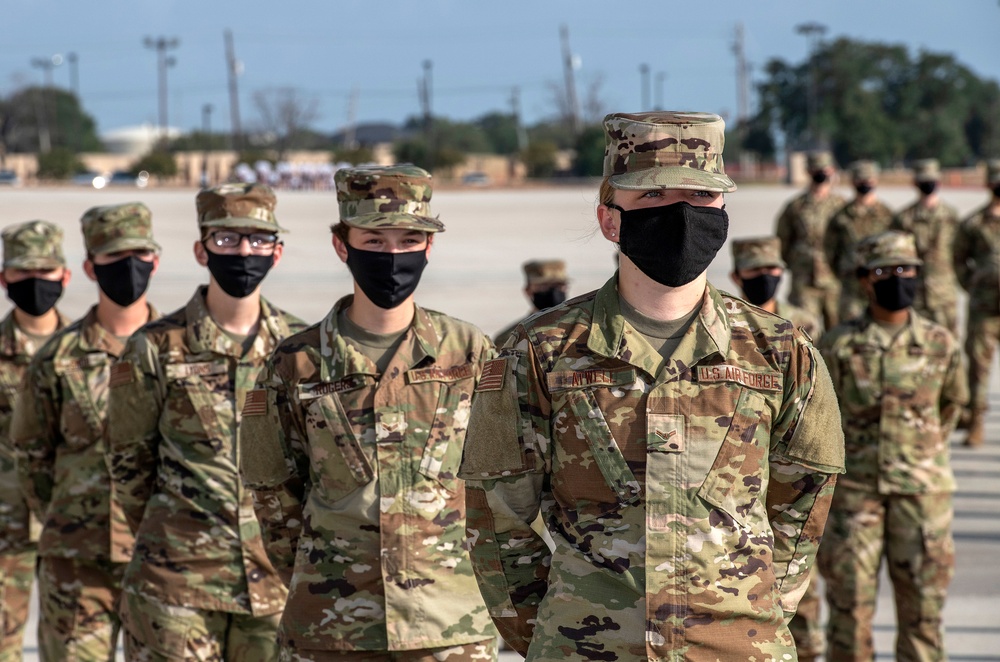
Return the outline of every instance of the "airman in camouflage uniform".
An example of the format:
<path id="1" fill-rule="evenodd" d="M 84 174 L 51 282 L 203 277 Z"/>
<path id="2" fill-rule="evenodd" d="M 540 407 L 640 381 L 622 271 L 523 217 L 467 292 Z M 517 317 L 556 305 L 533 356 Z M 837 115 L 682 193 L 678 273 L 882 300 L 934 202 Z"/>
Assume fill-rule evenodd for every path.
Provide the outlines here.
<path id="1" fill-rule="evenodd" d="M 795 327 L 805 331 L 808 336 L 814 340 L 818 338 L 822 330 L 820 319 L 807 310 L 789 303 L 778 301 L 775 295 L 786 265 L 781 256 L 781 243 L 777 237 L 755 237 L 753 238 L 732 239 L 731 245 L 733 253 L 734 269 L 730 276 L 733 282 L 739 287 L 744 299 L 757 306 L 792 322 Z"/>
<path id="2" fill-rule="evenodd" d="M 522 267 L 526 278 L 526 284 L 524 290 L 526 296 L 532 303 L 532 310 L 530 314 L 561 304 L 566 298 L 568 281 L 565 262 L 561 260 L 535 260 L 524 263 Z M 495 347 L 501 347 L 517 326 L 516 322 L 497 334 L 494 339 Z"/>
<path id="3" fill-rule="evenodd" d="M 987 395 L 990 369 L 1000 332 L 1000 159 L 988 162 L 986 183 L 991 192 L 990 201 L 963 221 L 960 225 L 954 242 L 954 268 L 959 282 L 969 295 L 968 321 L 965 348 L 969 363 L 970 425 L 965 445 L 974 447 L 984 444 L 984 421 L 987 408 Z"/>
<path id="4" fill-rule="evenodd" d="M 945 660 L 941 614 L 954 566 L 954 547 L 951 534 L 952 500 L 955 484 L 949 462 L 949 437 L 968 398 L 958 342 L 949 331 L 905 306 L 917 285 L 903 282 L 916 277 L 916 266 L 920 264 L 912 235 L 894 231 L 870 237 L 858 247 L 857 257 L 865 275 L 859 278 L 871 304 L 862 316 L 828 331 L 820 345 L 840 399 L 846 443 L 847 472 L 838 483 L 820 553 L 821 572 L 827 583 L 828 623 L 827 660 L 873 660 L 872 622 L 876 604 L 879 568 L 884 555 L 893 585 L 897 615 L 896 660 Z"/>
<path id="5" fill-rule="evenodd" d="M 242 476 L 253 492 L 269 555 L 291 591 L 280 627 L 281 660 L 323 662 L 330 660 L 495 660 L 496 635 L 473 577 L 465 535 L 465 493 L 457 476 L 474 387 L 491 342 L 474 326 L 413 304 L 413 297 L 434 233 L 444 231 L 443 223 L 430 216 L 431 180 L 427 171 L 408 165 L 383 168 L 342 169 L 335 173 L 341 222 L 333 227 L 335 250 L 354 275 L 355 293 L 340 300 L 322 321 L 282 343 L 268 362 L 244 411 Z"/>
<path id="6" fill-rule="evenodd" d="M 840 286 L 826 258 L 823 243 L 829 219 L 846 204 L 846 200 L 832 191 L 835 168 L 830 152 L 812 152 L 807 155 L 807 167 L 812 181 L 807 190 L 786 205 L 777 219 L 775 232 L 781 243 L 783 258 L 791 272 L 789 301 L 794 305 L 803 307 L 829 327 L 837 323 Z"/>
<path id="7" fill-rule="evenodd" d="M 197 660 L 268 661 L 276 658 L 275 634 L 287 591 L 266 556 L 250 493 L 243 488 L 239 475 L 241 409 L 266 358 L 279 342 L 305 325 L 260 297 L 260 284 L 269 269 L 278 263 L 282 254 L 273 190 L 263 185 L 235 184 L 204 190 L 197 195 L 198 225 L 202 237 L 195 245 L 195 259 L 211 273 L 209 284 L 197 289 L 187 305 L 136 332 L 111 374 L 109 445 L 116 497 L 136 538 L 135 553 L 123 579 L 122 617 L 127 658 L 138 661 Z"/>
<path id="8" fill-rule="evenodd" d="M 849 167 L 857 196 L 834 215 L 829 222 L 824 239 L 824 248 L 827 259 L 841 285 L 840 302 L 838 316 L 840 320 L 853 319 L 862 313 L 866 306 L 867 302 L 855 276 L 855 264 L 854 247 L 864 239 L 887 230 L 892 222 L 893 214 L 889 207 L 877 199 L 875 191 L 878 181 L 879 169 L 877 164 L 871 161 L 857 161 Z"/>
<path id="9" fill-rule="evenodd" d="M 158 313 L 145 301 L 149 278 L 157 266 L 159 246 L 152 238 L 152 214 L 141 202 L 91 208 L 80 219 L 87 255 L 83 270 L 99 285 L 99 302 L 83 317 L 52 337 L 35 355 L 28 368 L 12 424 L 11 438 L 16 450 L 20 483 L 30 506 L 43 525 L 38 547 L 40 608 L 39 637 L 41 660 L 113 660 L 121 623 L 117 611 L 122 572 L 131 555 L 134 540 L 120 510 L 112 504 L 105 445 L 108 384 L 111 363 L 122 352 L 127 336 Z"/>
<path id="10" fill-rule="evenodd" d="M 15 306 L 0 324 L 0 662 L 21 660 L 24 627 L 28 617 L 31 588 L 35 576 L 37 540 L 40 527 L 25 501 L 19 486 L 14 455 L 9 439 L 11 420 L 22 377 L 33 354 L 56 331 L 65 327 L 68 322 L 54 307 L 70 277 L 62 251 L 62 230 L 49 222 L 36 220 L 5 228 L 2 235 L 4 256 L 0 282 Z"/>
<path id="11" fill-rule="evenodd" d="M 603 236 L 621 247 L 620 271 L 600 289 L 523 321 L 496 360 L 488 361 L 476 390 L 460 477 L 465 479 L 473 565 L 492 616 L 506 642 L 530 660 L 794 659 L 795 649 L 787 625 L 806 586 L 826 517 L 836 474 L 843 469 L 843 447 L 836 433 L 839 411 L 825 366 L 808 340 L 787 321 L 708 286 L 704 270 L 726 238 L 722 193 L 736 189 L 722 167 L 724 124 L 718 116 L 702 113 L 657 112 L 606 116 L 607 147 L 598 216 Z M 529 526 L 540 511 L 556 544 L 553 553 Z M 686 249 L 656 261 L 669 244 L 664 235 L 676 237 Z M 652 317 L 653 305 L 680 318 Z M 674 270 L 685 258 L 694 263 L 689 270 Z"/>
<path id="12" fill-rule="evenodd" d="M 920 315 L 946 327 L 958 336 L 957 302 L 958 284 L 954 269 L 952 251 L 958 224 L 958 213 L 954 208 L 941 201 L 938 192 L 941 176 L 940 167 L 937 159 L 923 159 L 914 164 L 914 184 L 920 192 L 920 198 L 910 206 L 897 214 L 891 224 L 891 229 L 907 231 L 914 234 L 918 256 L 924 261 L 914 308 Z"/>

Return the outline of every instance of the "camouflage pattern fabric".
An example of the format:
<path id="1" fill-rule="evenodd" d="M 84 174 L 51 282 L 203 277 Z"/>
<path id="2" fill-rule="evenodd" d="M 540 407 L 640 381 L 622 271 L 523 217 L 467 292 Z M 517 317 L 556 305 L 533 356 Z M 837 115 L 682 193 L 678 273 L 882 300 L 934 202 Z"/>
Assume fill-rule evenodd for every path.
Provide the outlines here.
<path id="1" fill-rule="evenodd" d="M 955 553 L 952 535 L 953 506 L 951 494 L 878 494 L 838 485 L 834 498 L 819 558 L 822 573 L 827 582 L 826 595 L 830 613 L 827 625 L 827 660 L 874 660 L 872 625 L 877 601 L 879 568 L 884 557 L 893 586 L 897 626 L 895 659 L 927 662 L 947 660 L 942 616 L 947 590 L 954 573 Z"/>
<path id="2" fill-rule="evenodd" d="M 603 173 L 613 187 L 621 189 L 652 189 L 663 188 L 705 190 L 723 192 L 736 191 L 736 184 L 725 174 L 723 156 L 726 123 L 717 114 L 694 112 L 659 111 L 638 114 L 618 113 L 609 114 L 604 119 L 606 142 Z"/>
<path id="3" fill-rule="evenodd" d="M 180 660 L 202 661 L 271 662 L 277 659 L 277 645 L 275 635 L 280 617 L 280 613 L 263 616 L 194 609 L 162 602 L 151 596 L 139 596 L 126 591 L 122 596 L 121 611 L 125 657 L 129 662 L 176 662 Z"/>
<path id="4" fill-rule="evenodd" d="M 497 641 L 495 637 L 490 639 L 474 643 L 433 648 L 386 652 L 362 651 L 296 651 L 282 647 L 278 658 L 279 662 L 464 662 L 473 662 L 497 660 Z"/>
<path id="5" fill-rule="evenodd" d="M 430 202 L 432 195 L 431 174 L 421 168 L 408 164 L 392 166 L 368 166 L 339 169 L 335 175 L 335 182 L 339 207 L 340 220 L 348 226 L 365 229 L 393 228 L 410 229 L 433 233 L 445 231 L 444 225 L 437 217 L 431 217 Z"/>
<path id="6" fill-rule="evenodd" d="M 854 248 L 863 239 L 886 231 L 890 226 L 893 216 L 892 212 L 886 205 L 879 201 L 872 205 L 861 205 L 856 199 L 846 205 L 831 218 L 824 237 L 824 249 L 827 260 L 840 282 L 841 292 L 839 299 L 838 318 L 842 321 L 854 319 L 862 313 L 867 306 L 867 300 L 858 282 L 856 275 L 857 262 Z"/>
<path id="7" fill-rule="evenodd" d="M 252 388 L 262 364 L 281 340 L 305 325 L 262 299 L 259 330 L 247 352 L 216 325 L 205 304 L 206 288 L 199 288 L 186 306 L 142 328 L 132 336 L 112 375 L 109 441 L 111 472 L 115 481 L 115 497 L 136 536 L 134 557 L 125 574 L 124 591 L 195 609 L 267 616 L 281 612 L 287 593 L 265 554 L 251 499 L 238 478 L 241 411 L 248 391 Z"/>
<path id="8" fill-rule="evenodd" d="M 958 284 L 954 269 L 953 246 L 958 226 L 957 210 L 941 202 L 929 209 L 918 202 L 896 214 L 889 228 L 909 232 L 915 237 L 918 255 L 923 262 L 917 294 L 914 306 L 918 313 L 944 326 L 958 336 L 957 304 Z"/>
<path id="9" fill-rule="evenodd" d="M 38 636 L 40 659 L 46 661 L 81 660 L 114 661 L 121 622 L 117 612 L 122 574 L 126 564 L 102 560 L 89 560 L 50 556 L 42 556 L 38 570 L 40 605 Z"/>
<path id="10" fill-rule="evenodd" d="M 792 322 L 795 328 L 803 330 L 812 341 L 818 341 L 824 330 L 819 318 L 808 310 L 785 302 L 777 301 L 775 314 Z"/>
<path id="11" fill-rule="evenodd" d="M 565 261 L 561 260 L 534 260 L 526 262 L 522 265 L 526 280 L 526 287 L 535 286 L 565 284 L 568 280 Z"/>
<path id="12" fill-rule="evenodd" d="M 796 655 L 799 662 L 812 662 L 825 652 L 825 632 L 821 617 L 821 597 L 817 579 L 822 569 L 818 561 L 822 553 L 822 546 L 817 557 L 817 565 L 806 590 L 798 604 L 797 610 L 789 623 L 789 630 L 795 643 Z"/>
<path id="13" fill-rule="evenodd" d="M 804 308 L 823 321 L 828 328 L 836 324 L 840 286 L 827 260 L 823 245 L 824 238 L 830 218 L 847 203 L 843 198 L 832 193 L 821 198 L 807 191 L 788 203 L 777 218 L 775 233 L 781 242 L 782 256 L 791 274 L 789 302 Z"/>
<path id="14" fill-rule="evenodd" d="M 30 359 L 36 351 L 35 341 L 18 329 L 12 310 L 0 323 L 0 662 L 20 658 L 24 623 L 28 616 L 28 603 L 35 572 L 36 545 L 41 525 L 29 508 L 20 489 L 14 453 L 9 438 L 15 400 Z M 69 322 L 59 312 L 58 329 L 63 329 Z"/>
<path id="15" fill-rule="evenodd" d="M 198 225 L 200 229 L 219 227 L 247 227 L 275 233 L 289 232 L 278 225 L 275 210 L 277 202 L 275 193 L 269 186 L 253 183 L 228 183 L 200 191 L 196 197 Z"/>
<path id="16" fill-rule="evenodd" d="M 496 334 L 493 339 L 493 344 L 498 348 L 503 347 L 507 340 L 511 337 L 522 320 L 513 323 Z M 524 317 L 526 318 L 534 314 L 535 310 Z"/>
<path id="17" fill-rule="evenodd" d="M 61 228 L 47 221 L 35 220 L 4 228 L 2 233 L 3 249 L 3 269 L 55 269 L 66 265 L 62 248 L 63 232 Z"/>
<path id="18" fill-rule="evenodd" d="M 1000 335 L 1000 213 L 992 211 L 989 205 L 971 215 L 960 224 L 954 241 L 954 264 L 956 276 L 963 289 L 969 294 L 968 323 L 965 348 L 969 362 L 969 389 L 972 408 L 985 410 L 987 405 L 988 380 L 995 346 Z"/>
<path id="19" fill-rule="evenodd" d="M 319 323 L 282 343 L 262 370 L 255 395 L 244 411 L 242 477 L 254 492 L 256 513 L 263 529 L 269 555 L 290 589 L 279 635 L 282 647 L 306 659 L 333 650 L 388 652 L 454 646 L 483 641 L 496 635 L 473 576 L 465 534 L 465 491 L 456 475 L 461 458 L 473 388 L 492 349 L 489 340 L 474 326 L 417 306 L 411 325 L 383 375 L 338 332 L 338 312 L 349 306 L 354 297 L 346 297 Z"/>
<path id="20" fill-rule="evenodd" d="M 93 207 L 85 212 L 81 219 L 81 227 L 86 249 L 89 255 L 106 254 L 129 250 L 148 250 L 159 251 L 161 246 L 153 240 L 151 211 L 142 202 Z"/>
<path id="21" fill-rule="evenodd" d="M 473 566 L 491 614 L 507 643 L 530 660 L 737 659 L 793 659 L 795 650 L 787 626 L 808 580 L 843 454 L 836 399 L 820 356 L 789 322 L 708 287 L 700 313 L 668 361 L 626 328 L 619 306 L 616 275 L 601 289 L 525 320 L 497 359 L 487 363 L 476 393 L 460 476 L 465 479 Z M 555 543 L 554 553 L 529 526 L 540 511 Z"/>

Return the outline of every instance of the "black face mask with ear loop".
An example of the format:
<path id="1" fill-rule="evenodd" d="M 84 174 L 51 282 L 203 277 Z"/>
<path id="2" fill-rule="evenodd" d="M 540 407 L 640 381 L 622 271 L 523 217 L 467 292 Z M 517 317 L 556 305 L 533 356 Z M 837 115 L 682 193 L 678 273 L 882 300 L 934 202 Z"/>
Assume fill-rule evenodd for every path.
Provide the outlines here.
<path id="1" fill-rule="evenodd" d="M 7 283 L 7 296 L 17 307 L 29 315 L 39 317 L 51 310 L 63 293 L 62 280 L 49 280 L 38 278 L 28 278 L 17 282 Z"/>
<path id="2" fill-rule="evenodd" d="M 144 261 L 133 254 L 114 262 L 103 265 L 94 264 L 94 271 L 100 288 L 110 300 L 122 307 L 127 307 L 136 301 L 146 292 L 154 265 L 154 261 Z"/>
<path id="3" fill-rule="evenodd" d="M 346 263 L 362 292 L 377 306 L 384 309 L 392 309 L 399 305 L 415 291 L 427 262 L 426 251 L 422 249 L 417 251 L 394 253 L 358 249 L 345 242 L 347 253 Z"/>

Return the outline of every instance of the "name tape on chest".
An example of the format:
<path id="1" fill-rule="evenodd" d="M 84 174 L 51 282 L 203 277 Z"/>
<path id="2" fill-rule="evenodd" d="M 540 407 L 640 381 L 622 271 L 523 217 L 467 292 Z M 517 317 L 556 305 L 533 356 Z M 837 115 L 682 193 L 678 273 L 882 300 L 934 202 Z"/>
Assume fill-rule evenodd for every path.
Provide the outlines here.
<path id="1" fill-rule="evenodd" d="M 92 368 L 106 365 L 108 361 L 108 354 L 104 352 L 93 352 L 78 358 L 58 359 L 54 361 L 54 369 L 57 374 L 80 371 Z"/>
<path id="2" fill-rule="evenodd" d="M 502 389 L 506 372 L 506 359 L 501 358 L 485 362 L 480 380 L 475 390 L 478 392 L 493 391 L 498 391 Z"/>
<path id="3" fill-rule="evenodd" d="M 112 365 L 110 370 L 109 381 L 110 388 L 114 388 L 120 386 L 130 383 L 134 380 L 134 376 L 132 363 L 128 361 L 123 361 Z"/>
<path id="4" fill-rule="evenodd" d="M 779 373 L 760 371 L 752 371 L 738 366 L 724 365 L 699 366 L 697 370 L 697 382 L 702 383 L 729 382 L 738 383 L 753 389 L 778 392 L 782 390 L 782 378 Z"/>
<path id="5" fill-rule="evenodd" d="M 229 368 L 227 362 L 198 362 L 194 363 L 172 364 L 164 366 L 166 376 L 170 379 L 179 379 L 196 376 L 200 377 L 205 376 L 228 373 Z"/>
<path id="6" fill-rule="evenodd" d="M 265 389 L 254 389 L 246 393 L 244 405 L 242 411 L 242 417 L 262 416 L 266 414 L 267 410 L 267 394 Z"/>
<path id="7" fill-rule="evenodd" d="M 308 384 L 301 384 L 297 387 L 298 397 L 300 401 L 314 399 L 328 395 L 342 393 L 360 388 L 366 384 L 367 377 L 363 375 L 352 375 L 330 382 L 324 382 Z"/>
<path id="8" fill-rule="evenodd" d="M 595 386 L 620 386 L 632 384 L 635 380 L 635 374 L 634 370 L 617 371 L 596 369 L 572 371 L 553 372 L 546 375 L 547 384 L 550 391 Z"/>
<path id="9" fill-rule="evenodd" d="M 407 372 L 407 381 L 411 384 L 435 381 L 445 381 L 450 382 L 473 377 L 474 373 L 473 366 L 471 363 L 462 365 L 449 367 L 431 367 L 419 369 L 414 369 Z"/>

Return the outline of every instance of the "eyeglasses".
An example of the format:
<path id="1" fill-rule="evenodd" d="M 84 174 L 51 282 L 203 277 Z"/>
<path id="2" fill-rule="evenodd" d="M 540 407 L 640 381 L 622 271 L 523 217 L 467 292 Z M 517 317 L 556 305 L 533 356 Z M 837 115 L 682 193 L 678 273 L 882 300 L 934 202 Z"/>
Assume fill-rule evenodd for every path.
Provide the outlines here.
<path id="1" fill-rule="evenodd" d="M 878 279 L 888 278 L 892 276 L 909 277 L 915 276 L 917 272 L 917 267 L 913 265 L 895 265 L 897 266 L 879 267 L 872 269 L 872 274 Z"/>
<path id="2" fill-rule="evenodd" d="M 216 247 L 226 250 L 238 250 L 244 238 L 248 240 L 251 251 L 255 253 L 267 253 L 273 250 L 279 240 L 276 234 L 258 232 L 246 234 L 235 231 L 222 230 L 212 233 L 209 237 Z"/>

